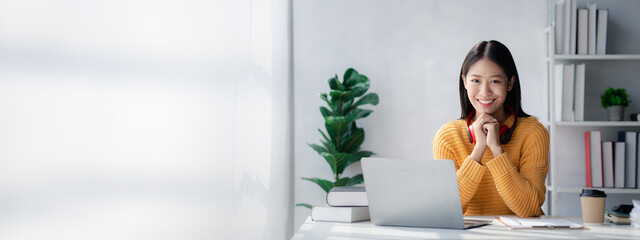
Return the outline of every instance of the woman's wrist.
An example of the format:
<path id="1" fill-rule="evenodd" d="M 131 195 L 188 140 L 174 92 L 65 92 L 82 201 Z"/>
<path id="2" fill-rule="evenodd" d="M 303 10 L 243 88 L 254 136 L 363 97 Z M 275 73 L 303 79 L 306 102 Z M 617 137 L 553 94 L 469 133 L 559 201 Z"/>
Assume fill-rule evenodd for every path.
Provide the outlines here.
<path id="1" fill-rule="evenodd" d="M 486 145 L 485 144 L 477 143 L 476 144 L 470 156 L 470 157 L 477 162 L 480 163 L 482 159 L 482 157 L 486 149 Z"/>
<path id="2" fill-rule="evenodd" d="M 503 149 L 502 149 L 501 145 L 496 145 L 498 146 L 489 146 L 489 150 L 490 149 L 494 156 L 494 158 L 499 156 L 500 155 L 504 153 Z"/>

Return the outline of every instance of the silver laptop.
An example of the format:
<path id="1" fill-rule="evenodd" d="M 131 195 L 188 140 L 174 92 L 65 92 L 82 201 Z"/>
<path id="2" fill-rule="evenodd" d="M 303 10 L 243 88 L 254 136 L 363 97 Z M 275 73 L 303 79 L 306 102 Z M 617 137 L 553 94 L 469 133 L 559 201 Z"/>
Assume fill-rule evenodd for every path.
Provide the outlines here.
<path id="1" fill-rule="evenodd" d="M 450 160 L 411 160 L 372 158 L 365 158 L 361 160 L 371 218 L 373 224 L 380 225 L 464 229 L 481 226 L 493 222 L 489 220 L 465 220 L 463 216 L 454 162 Z"/>

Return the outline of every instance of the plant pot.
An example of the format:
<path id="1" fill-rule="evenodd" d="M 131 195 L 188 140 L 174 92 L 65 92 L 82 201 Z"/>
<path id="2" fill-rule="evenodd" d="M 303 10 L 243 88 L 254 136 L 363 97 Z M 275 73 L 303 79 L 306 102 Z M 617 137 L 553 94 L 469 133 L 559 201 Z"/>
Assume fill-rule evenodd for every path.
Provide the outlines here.
<path id="1" fill-rule="evenodd" d="M 616 106 L 611 106 L 607 108 L 608 113 L 608 117 L 609 121 L 622 121 L 623 119 L 624 110 L 624 106 L 618 105 L 614 105 Z"/>

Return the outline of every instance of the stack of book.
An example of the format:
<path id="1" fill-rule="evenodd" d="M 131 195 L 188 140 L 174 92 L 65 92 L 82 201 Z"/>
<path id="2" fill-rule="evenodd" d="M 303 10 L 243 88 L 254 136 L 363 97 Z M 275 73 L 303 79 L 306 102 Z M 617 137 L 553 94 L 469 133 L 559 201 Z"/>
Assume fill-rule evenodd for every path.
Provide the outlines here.
<path id="1" fill-rule="evenodd" d="M 364 186 L 350 186 L 346 187 L 335 187 L 328 192 L 327 197 L 327 206 L 313 206 L 311 215 L 313 221 L 347 222 L 354 222 L 368 220 L 370 219 L 366 190 Z"/>
<path id="2" fill-rule="evenodd" d="M 616 206 L 611 209 L 607 209 L 605 213 L 605 219 L 609 222 L 620 225 L 629 225 L 631 222 L 630 217 L 630 213 L 633 209 L 633 205 L 630 205 L 624 204 L 622 205 Z"/>
<path id="3" fill-rule="evenodd" d="M 605 188 L 637 188 L 640 184 L 640 178 L 637 177 L 640 170 L 640 166 L 638 163 L 638 150 L 640 147 L 640 142 L 638 139 L 638 132 L 630 131 L 622 131 L 618 132 L 618 141 L 603 141 L 601 131 L 596 130 L 592 131 L 588 131 L 584 132 L 586 187 Z"/>
<path id="4" fill-rule="evenodd" d="M 606 48 L 608 25 L 608 9 L 597 9 L 596 4 L 587 4 L 585 8 L 577 8 L 576 0 L 557 0 L 555 8 L 555 36 L 556 54 L 606 54 Z"/>

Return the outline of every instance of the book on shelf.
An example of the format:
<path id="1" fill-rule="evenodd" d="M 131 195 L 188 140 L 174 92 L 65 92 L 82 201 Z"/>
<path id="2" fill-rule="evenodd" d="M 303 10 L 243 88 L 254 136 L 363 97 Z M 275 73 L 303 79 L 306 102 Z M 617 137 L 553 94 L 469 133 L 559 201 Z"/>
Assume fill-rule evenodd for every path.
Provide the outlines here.
<path id="1" fill-rule="evenodd" d="M 614 184 L 616 188 L 625 188 L 625 178 L 626 174 L 625 170 L 626 160 L 625 158 L 626 154 L 626 143 L 618 141 L 619 142 L 615 142 L 614 149 Z"/>
<path id="2" fill-rule="evenodd" d="M 311 217 L 313 221 L 321 221 L 340 222 L 344 222 L 349 223 L 353 222 L 369 220 L 370 218 L 369 208 L 365 206 L 361 207 L 343 207 L 321 206 L 312 207 Z"/>
<path id="3" fill-rule="evenodd" d="M 554 73 L 555 75 L 554 79 L 555 85 L 555 115 L 556 121 L 562 121 L 563 119 L 563 83 L 564 83 L 563 79 L 564 73 L 564 64 L 556 64 Z"/>
<path id="4" fill-rule="evenodd" d="M 637 188 L 637 173 L 640 169 L 638 169 L 637 159 L 638 139 L 638 133 L 633 131 L 618 131 L 618 141 L 625 142 L 625 153 L 625 170 L 626 168 L 625 177 L 626 177 L 625 184 L 626 188 Z"/>
<path id="5" fill-rule="evenodd" d="M 588 54 L 588 22 L 589 22 L 588 18 L 589 16 L 588 9 L 578 9 L 577 24 L 577 54 Z"/>
<path id="6" fill-rule="evenodd" d="M 585 137 L 585 163 L 586 183 L 586 187 L 603 187 L 603 179 L 602 156 L 602 139 L 600 131 L 587 131 L 584 133 Z"/>
<path id="7" fill-rule="evenodd" d="M 584 112 L 585 90 L 585 77 L 586 67 L 584 63 L 575 65 L 575 83 L 574 114 L 574 121 L 584 121 Z"/>
<path id="8" fill-rule="evenodd" d="M 588 39 L 587 43 L 588 47 L 588 54 L 596 54 L 596 35 L 597 11 L 597 7 L 595 3 L 590 3 L 592 4 L 587 4 L 588 14 Z"/>
<path id="9" fill-rule="evenodd" d="M 611 141 L 603 141 L 602 144 L 603 178 L 603 183 L 605 188 L 613 188 L 614 186 L 614 175 L 613 152 L 613 142 Z"/>
<path id="10" fill-rule="evenodd" d="M 555 33 L 555 54 L 562 54 L 563 52 L 563 36 L 562 38 L 564 24 L 563 21 L 564 1 L 562 0 L 558 0 L 557 2 L 556 0 L 555 13 L 555 29 L 554 27 Z"/>
<path id="11" fill-rule="evenodd" d="M 596 3 L 587 3 L 585 8 L 578 9 L 576 0 L 556 0 L 555 7 L 555 39 L 554 39 L 556 47 L 555 54 L 605 54 L 606 50 L 608 19 L 608 9 L 597 9 Z"/>
<path id="12" fill-rule="evenodd" d="M 576 54 L 577 32 L 577 13 L 576 0 L 564 0 L 569 2 L 569 6 L 566 12 L 565 10 L 565 12 L 570 18 L 569 23 L 570 21 L 570 28 L 565 31 L 568 31 L 567 35 L 570 42 L 569 43 L 567 54 Z"/>
<path id="13" fill-rule="evenodd" d="M 575 64 L 565 64 L 563 71 L 563 81 L 562 92 L 563 90 L 562 99 L 562 121 L 573 121 L 573 110 L 574 92 L 575 70 Z"/>
<path id="14" fill-rule="evenodd" d="M 368 206 L 368 201 L 365 186 L 341 186 L 332 188 L 327 194 L 326 200 L 329 206 Z"/>
<path id="15" fill-rule="evenodd" d="M 571 24 L 571 4 L 572 0 L 564 0 L 563 13 L 564 11 L 563 18 L 563 32 L 562 37 L 563 45 L 563 49 L 562 49 L 564 54 L 570 54 L 570 50 L 571 44 L 570 46 L 571 38 L 570 40 Z"/>
<path id="16" fill-rule="evenodd" d="M 606 49 L 608 25 L 608 9 L 599 9 L 597 12 L 597 18 L 596 49 L 596 54 L 606 54 Z"/>

